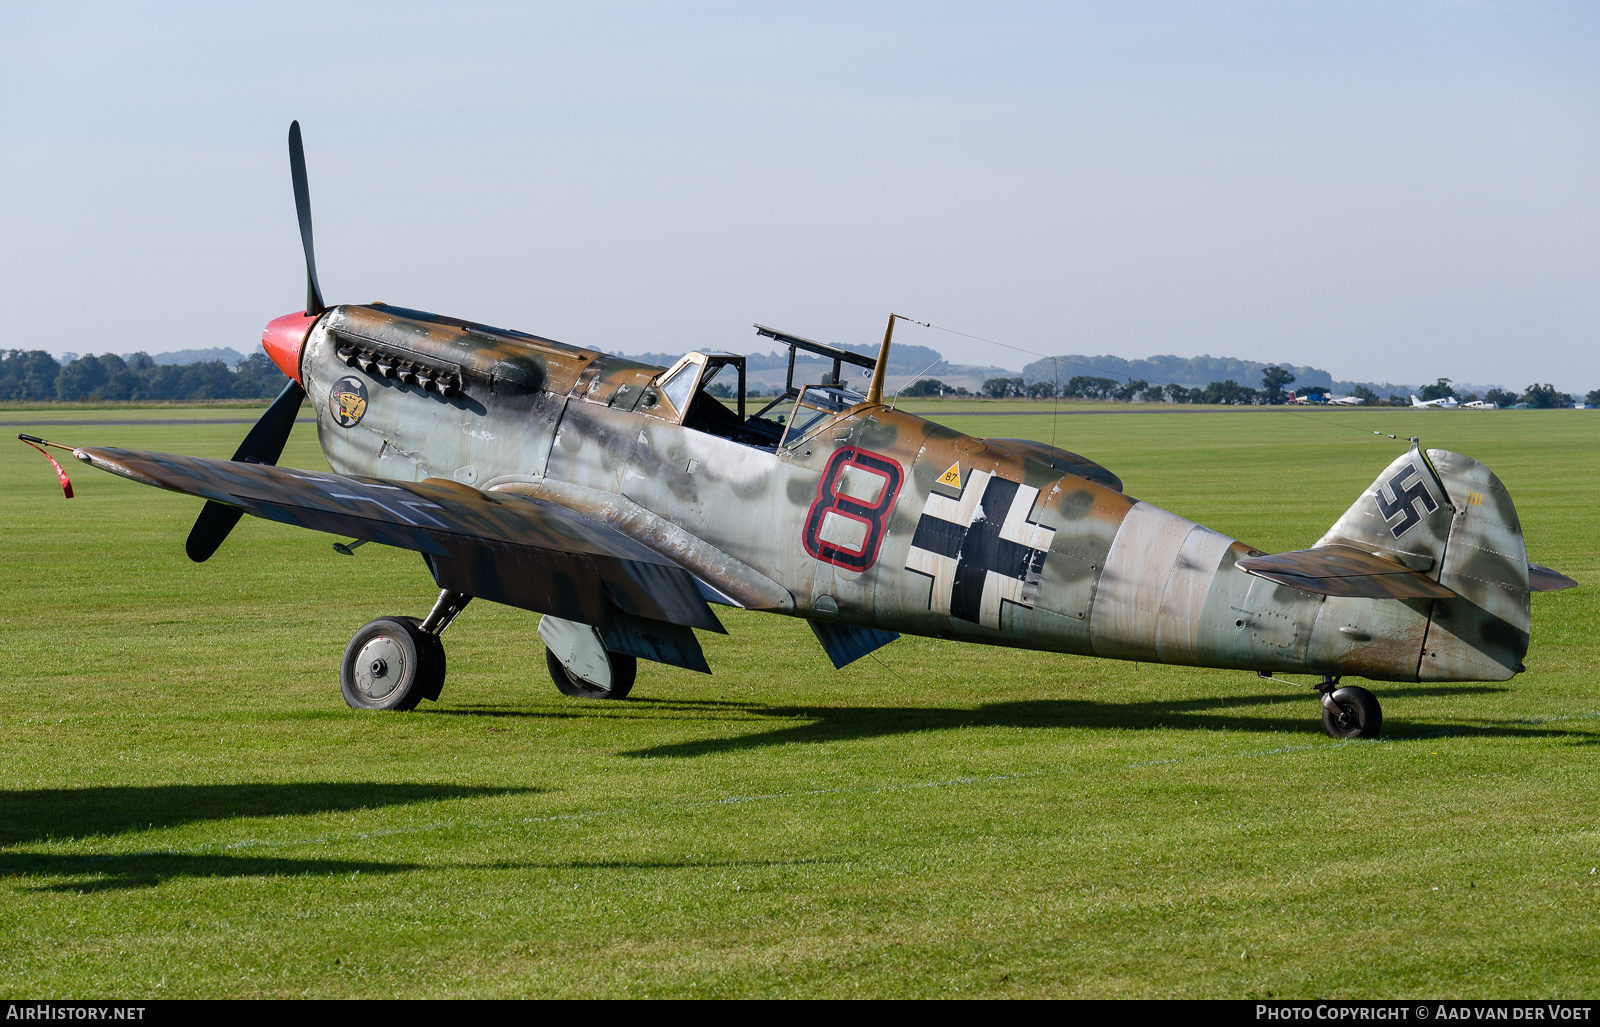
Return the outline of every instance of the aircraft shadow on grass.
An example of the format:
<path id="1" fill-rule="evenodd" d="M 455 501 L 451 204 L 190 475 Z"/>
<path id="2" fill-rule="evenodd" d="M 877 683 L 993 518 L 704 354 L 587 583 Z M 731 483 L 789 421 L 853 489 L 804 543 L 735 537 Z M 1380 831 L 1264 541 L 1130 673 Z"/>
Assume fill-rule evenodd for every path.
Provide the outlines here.
<path id="1" fill-rule="evenodd" d="M 0 789 L 0 846 L 118 834 L 203 821 L 316 814 L 401 805 L 428 801 L 526 793 L 534 789 L 407 783 L 347 782 L 301 782 L 293 783 L 179 784 L 147 786 L 112 786 L 8 791 Z"/>
<path id="2" fill-rule="evenodd" d="M 423 869 L 424 864 L 384 863 L 370 861 L 150 852 L 123 854 L 77 855 L 21 851 L 0 853 L 0 877 L 65 879 L 27 889 L 42 892 L 86 893 L 151 887 L 176 878 L 291 877 L 301 876 L 346 877 L 356 874 L 384 875 Z"/>
<path id="3" fill-rule="evenodd" d="M 1140 703 L 1111 703 L 1088 700 L 1034 700 L 986 704 L 975 709 L 927 707 L 816 707 L 739 704 L 737 711 L 749 717 L 809 721 L 754 734 L 687 741 L 622 752 L 633 757 L 690 757 L 780 745 L 833 742 L 972 727 L 1047 728 L 1095 728 L 1113 730 L 1228 730 L 1321 736 L 1320 716 L 1314 695 L 1253 694 Z M 1592 744 L 1600 741 L 1593 732 L 1582 728 L 1512 721 L 1465 723 L 1433 723 L 1396 717 L 1386 728 L 1385 735 L 1391 742 L 1451 735 L 1485 737 L 1568 737 Z M 1507 691 L 1503 686 L 1446 685 L 1383 689 L 1383 697 L 1440 697 L 1486 695 Z M 1293 706 L 1286 715 L 1273 715 L 1262 708 Z"/>
<path id="4" fill-rule="evenodd" d="M 26 888 L 30 891 L 84 894 L 152 887 L 174 879 L 324 877 L 351 877 L 357 874 L 377 876 L 425 870 L 435 874 L 442 869 L 470 869 L 523 872 L 534 869 L 608 872 L 641 870 L 770 869 L 774 867 L 833 864 L 841 861 L 828 858 L 777 860 L 761 858 L 739 859 L 686 859 L 588 860 L 549 862 L 496 861 L 476 864 L 430 864 L 352 860 L 154 852 L 82 855 L 21 851 L 0 853 L 0 878 L 57 878 L 49 883 Z"/>

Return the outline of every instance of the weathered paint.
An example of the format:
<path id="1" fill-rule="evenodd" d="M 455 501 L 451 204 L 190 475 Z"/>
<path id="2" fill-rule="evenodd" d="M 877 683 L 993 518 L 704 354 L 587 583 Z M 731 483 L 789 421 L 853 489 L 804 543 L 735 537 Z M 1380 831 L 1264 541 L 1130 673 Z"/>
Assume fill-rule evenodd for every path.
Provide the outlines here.
<path id="1" fill-rule="evenodd" d="M 423 483 L 432 498 L 447 484 L 467 495 L 511 494 L 566 511 L 620 549 L 624 540 L 696 576 L 720 602 L 881 632 L 856 641 L 841 635 L 829 653 L 865 652 L 897 632 L 1103 657 L 1273 672 L 1295 671 L 1396 680 L 1500 679 L 1518 671 L 1528 642 L 1530 573 L 1514 508 L 1499 481 L 1477 462 L 1443 451 L 1413 451 L 1393 462 L 1311 551 L 1274 557 L 1128 495 L 1111 472 L 1082 457 L 1026 440 L 981 440 L 840 391 L 830 393 L 838 409 L 801 429 L 741 420 L 708 396 L 665 388 L 666 370 L 541 338 L 416 311 L 375 305 L 329 308 L 306 338 L 299 366 L 325 454 L 340 474 Z M 710 357 L 690 353 L 671 370 L 697 374 Z"/>
<path id="2" fill-rule="evenodd" d="M 448 479 L 429 478 L 417 483 L 281 468 L 266 464 L 104 448 L 75 449 L 77 459 L 134 480 L 194 495 L 271 520 L 421 552 L 441 588 L 580 621 L 607 630 L 623 630 L 621 618 L 638 617 L 667 624 L 721 631 L 692 575 L 654 549 L 601 522 L 543 498 L 484 492 Z"/>

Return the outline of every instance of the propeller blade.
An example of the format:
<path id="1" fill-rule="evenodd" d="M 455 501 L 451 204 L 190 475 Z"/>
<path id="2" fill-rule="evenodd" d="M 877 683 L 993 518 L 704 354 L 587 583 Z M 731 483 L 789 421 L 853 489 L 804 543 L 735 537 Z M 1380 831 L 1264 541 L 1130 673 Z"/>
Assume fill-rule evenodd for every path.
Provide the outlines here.
<path id="1" fill-rule="evenodd" d="M 300 406 L 306 395 L 302 385 L 290 380 L 270 407 L 252 428 L 233 456 L 232 460 L 273 465 L 277 462 L 293 429 Z M 214 554 L 240 519 L 243 510 L 208 500 L 196 521 L 186 541 L 186 553 L 194 562 L 204 562 Z"/>
<path id="2" fill-rule="evenodd" d="M 212 556 L 242 517 L 243 510 L 207 500 L 186 541 L 185 550 L 190 559 L 195 562 L 203 562 Z"/>
<path id="3" fill-rule="evenodd" d="M 305 313 L 309 316 L 318 314 L 326 309 L 320 289 L 315 264 L 308 180 L 300 126 L 297 120 L 291 123 L 289 141 L 291 172 L 298 220 L 306 262 L 307 276 L 307 302 Z"/>

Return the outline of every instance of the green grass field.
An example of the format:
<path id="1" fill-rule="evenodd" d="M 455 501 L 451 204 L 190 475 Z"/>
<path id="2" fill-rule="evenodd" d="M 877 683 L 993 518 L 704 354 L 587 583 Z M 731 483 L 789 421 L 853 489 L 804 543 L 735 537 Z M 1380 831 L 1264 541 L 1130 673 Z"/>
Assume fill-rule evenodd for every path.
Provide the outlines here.
<path id="1" fill-rule="evenodd" d="M 566 700 L 548 682 L 532 614 L 474 603 L 445 635 L 452 669 L 441 701 L 408 715 L 354 714 L 340 700 L 335 667 L 350 633 L 373 616 L 425 612 L 435 592 L 417 556 L 372 546 L 338 557 L 326 537 L 248 518 L 209 564 L 190 564 L 181 545 L 200 503 L 70 464 L 79 497 L 64 503 L 46 462 L 19 442 L 0 447 L 0 550 L 7 581 L 0 630 L 0 991 L 9 996 L 1379 996 L 1594 997 L 1600 990 L 1600 716 L 1595 493 L 1600 416 L 1590 411 L 1421 412 L 1382 409 L 1297 415 L 1286 411 L 1083 416 L 964 416 L 949 423 L 974 435 L 1049 438 L 1111 466 L 1133 494 L 1274 552 L 1310 545 L 1402 448 L 1374 428 L 1475 455 L 1497 471 L 1517 499 L 1531 555 L 1586 584 L 1535 598 L 1530 671 L 1510 683 L 1374 687 L 1385 706 L 1385 740 L 1341 743 L 1322 736 L 1313 697 L 1249 675 L 1050 656 L 910 638 L 836 673 L 802 622 L 720 611 L 731 634 L 704 638 L 713 678 L 646 664 L 629 702 Z M 144 425 L 42 428 L 58 441 L 229 456 L 245 427 Z M 311 426 L 300 427 L 282 462 L 324 468 Z"/>

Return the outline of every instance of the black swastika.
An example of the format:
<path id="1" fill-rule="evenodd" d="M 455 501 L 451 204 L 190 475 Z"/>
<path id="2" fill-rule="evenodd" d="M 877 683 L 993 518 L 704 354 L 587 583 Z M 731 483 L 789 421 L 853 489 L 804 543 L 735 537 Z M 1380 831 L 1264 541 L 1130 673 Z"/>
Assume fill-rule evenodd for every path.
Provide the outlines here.
<path id="1" fill-rule="evenodd" d="M 1393 535 L 1397 540 L 1422 520 L 1424 512 L 1418 510 L 1418 503 L 1430 514 L 1438 510 L 1438 505 L 1426 487 L 1415 464 L 1411 463 L 1391 477 L 1385 485 L 1389 493 L 1386 497 L 1384 487 L 1374 490 L 1374 497 L 1383 517 L 1388 523 Z M 1406 481 L 1414 476 L 1418 476 L 1416 481 L 1406 485 Z M 1397 517 L 1401 517 L 1397 523 L 1393 520 Z"/>

